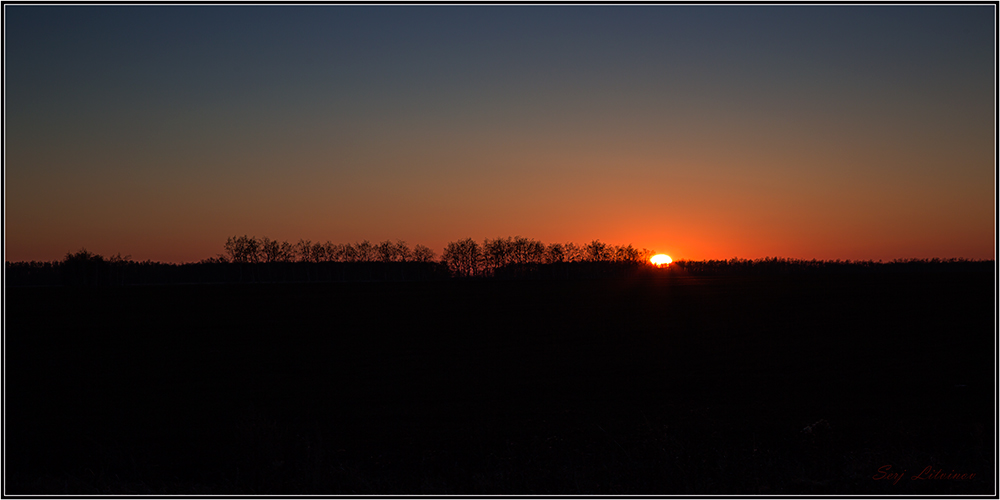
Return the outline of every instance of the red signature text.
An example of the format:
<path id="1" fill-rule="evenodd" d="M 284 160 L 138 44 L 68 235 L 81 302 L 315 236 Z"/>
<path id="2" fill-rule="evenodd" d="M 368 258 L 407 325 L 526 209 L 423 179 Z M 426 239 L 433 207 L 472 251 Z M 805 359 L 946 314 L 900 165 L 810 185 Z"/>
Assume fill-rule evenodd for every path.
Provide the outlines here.
<path id="1" fill-rule="evenodd" d="M 886 480 L 890 481 L 894 484 L 897 484 L 900 479 L 905 475 L 906 469 L 901 472 L 890 472 L 892 465 L 884 465 L 879 468 L 877 474 L 873 475 L 872 480 Z"/>
<path id="2" fill-rule="evenodd" d="M 952 470 L 948 473 L 943 469 L 935 469 L 931 466 L 927 466 L 918 474 L 910 476 L 910 480 L 971 480 L 975 478 L 976 473 L 962 473 Z M 885 480 L 897 484 L 904 476 L 907 470 L 897 471 L 893 472 L 891 464 L 879 467 L 876 474 L 872 476 L 872 480 Z"/>
<path id="3" fill-rule="evenodd" d="M 918 474 L 911 477 L 912 480 L 972 480 L 977 475 L 974 473 L 957 473 L 953 470 L 949 472 L 946 472 L 942 469 L 935 470 L 931 466 L 927 466 Z"/>

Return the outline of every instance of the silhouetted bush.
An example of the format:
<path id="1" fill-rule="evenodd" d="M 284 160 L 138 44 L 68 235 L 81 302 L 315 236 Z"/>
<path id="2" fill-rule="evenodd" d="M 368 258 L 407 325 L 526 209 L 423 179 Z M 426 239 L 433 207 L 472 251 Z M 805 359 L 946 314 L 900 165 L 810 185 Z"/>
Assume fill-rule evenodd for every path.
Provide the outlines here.
<path id="1" fill-rule="evenodd" d="M 91 286 L 105 284 L 109 281 L 109 266 L 102 256 L 88 252 L 85 248 L 73 253 L 67 253 L 61 264 L 61 276 L 64 284 L 72 286 Z"/>

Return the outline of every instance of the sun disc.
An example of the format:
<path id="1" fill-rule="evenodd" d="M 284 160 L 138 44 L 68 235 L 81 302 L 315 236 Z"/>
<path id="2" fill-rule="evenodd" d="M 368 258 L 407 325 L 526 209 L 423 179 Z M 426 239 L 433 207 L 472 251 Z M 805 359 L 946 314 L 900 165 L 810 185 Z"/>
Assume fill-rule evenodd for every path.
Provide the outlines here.
<path id="1" fill-rule="evenodd" d="M 672 259 L 668 255 L 662 254 L 658 254 L 653 256 L 650 260 L 652 264 L 659 266 L 667 265 L 671 263 Z"/>

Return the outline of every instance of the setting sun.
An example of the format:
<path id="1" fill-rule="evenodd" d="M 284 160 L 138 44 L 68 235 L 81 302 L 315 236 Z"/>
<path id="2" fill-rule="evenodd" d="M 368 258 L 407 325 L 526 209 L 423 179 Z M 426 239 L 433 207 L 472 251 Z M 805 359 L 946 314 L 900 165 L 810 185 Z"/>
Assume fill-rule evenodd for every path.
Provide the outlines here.
<path id="1" fill-rule="evenodd" d="M 659 266 L 667 265 L 671 263 L 672 261 L 671 257 L 667 255 L 663 254 L 658 254 L 653 256 L 650 260 L 652 264 Z"/>

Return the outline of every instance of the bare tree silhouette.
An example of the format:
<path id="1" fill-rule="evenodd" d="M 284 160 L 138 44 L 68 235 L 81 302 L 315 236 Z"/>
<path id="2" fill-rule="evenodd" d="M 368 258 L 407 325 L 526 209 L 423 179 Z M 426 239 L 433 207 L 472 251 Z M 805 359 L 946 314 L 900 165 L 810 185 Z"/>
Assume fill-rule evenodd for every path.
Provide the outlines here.
<path id="1" fill-rule="evenodd" d="M 417 244 L 414 248 L 411 257 L 412 261 L 417 262 L 430 262 L 434 260 L 435 254 L 431 249 L 421 244 Z"/>
<path id="2" fill-rule="evenodd" d="M 391 262 L 394 260 L 395 250 L 395 245 L 390 240 L 386 240 L 375 245 L 375 254 L 378 261 L 385 263 Z"/>
<path id="3" fill-rule="evenodd" d="M 585 253 L 585 260 L 594 262 L 598 262 L 610 260 L 610 253 L 607 245 L 596 239 L 584 247 Z"/>
<path id="4" fill-rule="evenodd" d="M 402 240 L 397 239 L 395 243 L 393 256 L 395 262 L 406 262 L 410 261 L 411 257 L 411 251 L 406 242 Z"/>
<path id="5" fill-rule="evenodd" d="M 309 248 L 309 261 L 315 263 L 322 262 L 326 260 L 326 247 L 321 242 L 317 242 L 312 244 Z"/>
<path id="6" fill-rule="evenodd" d="M 311 259 L 311 252 L 312 244 L 311 240 L 300 239 L 298 243 L 295 244 L 295 251 L 297 258 L 298 262 L 309 262 Z"/>
<path id="7" fill-rule="evenodd" d="M 481 253 L 481 249 L 474 239 L 470 238 L 466 238 L 455 242 L 449 242 L 444 251 L 443 260 L 448 266 L 452 273 L 461 277 L 473 277 L 479 275 Z"/>
<path id="8" fill-rule="evenodd" d="M 225 244 L 224 248 L 230 262 L 237 263 L 249 263 L 257 259 L 256 253 L 257 247 L 256 239 L 245 236 L 236 236 L 228 238 Z"/>
<path id="9" fill-rule="evenodd" d="M 545 255 L 545 263 L 551 264 L 562 263 L 566 261 L 566 252 L 564 246 L 559 243 L 553 243 L 546 248 Z"/>
<path id="10" fill-rule="evenodd" d="M 511 262 L 511 256 L 513 248 L 513 239 L 509 237 L 505 238 L 485 239 L 482 249 L 482 256 L 484 271 L 487 275 L 491 275 L 495 274 L 497 270 L 507 265 Z"/>
<path id="11" fill-rule="evenodd" d="M 356 259 L 356 251 L 353 245 L 348 243 L 344 244 L 336 244 L 332 255 L 337 262 L 354 262 Z"/>
<path id="12" fill-rule="evenodd" d="M 367 240 L 364 240 L 360 243 L 356 243 L 354 246 L 354 261 L 361 262 L 370 262 L 375 260 L 375 253 L 376 251 L 374 245 Z"/>
<path id="13" fill-rule="evenodd" d="M 564 252 L 565 258 L 567 262 L 580 262 L 585 260 L 585 253 L 584 249 L 575 243 L 569 242 L 564 245 Z"/>
<path id="14" fill-rule="evenodd" d="M 540 241 L 533 240 L 518 236 L 513 239 L 513 250 L 512 254 L 514 263 L 523 265 L 528 264 L 535 264 L 543 262 L 544 257 L 545 247 Z"/>

